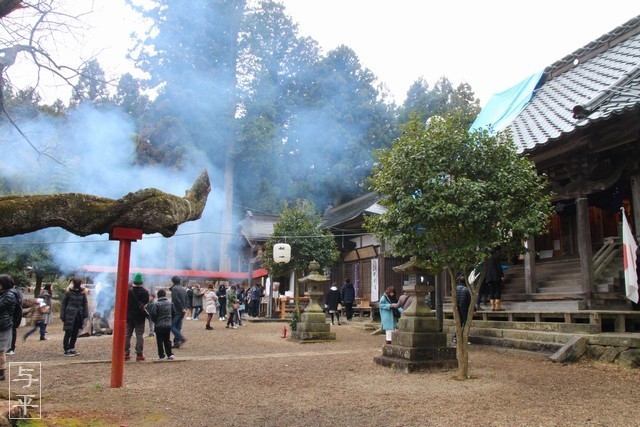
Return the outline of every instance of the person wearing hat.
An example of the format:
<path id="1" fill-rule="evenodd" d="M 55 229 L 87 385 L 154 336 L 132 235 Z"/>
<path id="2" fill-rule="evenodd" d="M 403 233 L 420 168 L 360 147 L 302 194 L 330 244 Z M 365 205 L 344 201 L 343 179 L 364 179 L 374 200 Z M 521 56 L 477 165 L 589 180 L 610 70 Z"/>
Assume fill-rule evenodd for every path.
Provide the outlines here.
<path id="1" fill-rule="evenodd" d="M 143 352 L 145 326 L 147 314 L 146 307 L 149 302 L 149 292 L 142 286 L 144 281 L 142 274 L 138 272 L 133 275 L 133 284 L 129 289 L 127 309 L 126 324 L 125 360 L 130 360 L 130 343 L 134 330 L 136 335 L 136 361 L 144 361 L 145 359 Z"/>

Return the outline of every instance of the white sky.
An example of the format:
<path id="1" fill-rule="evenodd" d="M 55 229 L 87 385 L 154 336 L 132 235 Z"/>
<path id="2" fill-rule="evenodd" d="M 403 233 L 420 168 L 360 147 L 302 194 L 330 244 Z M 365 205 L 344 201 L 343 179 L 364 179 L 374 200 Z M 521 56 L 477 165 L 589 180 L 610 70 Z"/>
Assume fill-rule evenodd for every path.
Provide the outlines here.
<path id="1" fill-rule="evenodd" d="M 483 105 L 492 94 L 503 90 L 640 14 L 640 3 L 636 0 L 539 0 L 535 2 L 512 0 L 447 0 L 443 1 L 413 0 L 281 0 L 294 21 L 298 22 L 300 33 L 316 39 L 325 53 L 341 44 L 351 47 L 359 57 L 362 64 L 369 69 L 385 84 L 398 103 L 402 103 L 410 85 L 421 76 L 432 86 L 440 76 L 447 76 L 455 86 L 464 80 L 470 84 Z M 80 52 L 85 58 L 100 49 L 99 61 L 108 74 L 117 75 L 131 70 L 125 59 L 130 33 L 135 30 L 135 20 L 128 14 L 123 0 L 91 0 L 98 10 L 91 19 L 96 24 L 88 42 Z"/>

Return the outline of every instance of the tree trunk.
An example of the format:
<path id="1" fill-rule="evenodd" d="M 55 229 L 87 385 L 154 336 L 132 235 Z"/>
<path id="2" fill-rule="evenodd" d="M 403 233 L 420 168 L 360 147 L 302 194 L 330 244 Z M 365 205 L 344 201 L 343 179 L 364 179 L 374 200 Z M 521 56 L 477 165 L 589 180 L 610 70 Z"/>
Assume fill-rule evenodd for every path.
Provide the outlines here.
<path id="1" fill-rule="evenodd" d="M 455 328 L 457 341 L 456 346 L 456 356 L 458 363 L 458 378 L 462 380 L 470 378 L 469 374 L 468 353 L 468 339 L 470 328 L 472 323 L 475 306 L 474 302 L 477 292 L 473 291 L 469 288 L 471 296 L 471 301 L 467 315 L 467 321 L 463 329 L 460 314 L 457 305 L 457 278 L 451 266 L 446 268 L 451 280 L 452 306 L 452 311 L 454 315 Z M 465 283 L 467 280 L 467 276 L 465 272 Z"/>

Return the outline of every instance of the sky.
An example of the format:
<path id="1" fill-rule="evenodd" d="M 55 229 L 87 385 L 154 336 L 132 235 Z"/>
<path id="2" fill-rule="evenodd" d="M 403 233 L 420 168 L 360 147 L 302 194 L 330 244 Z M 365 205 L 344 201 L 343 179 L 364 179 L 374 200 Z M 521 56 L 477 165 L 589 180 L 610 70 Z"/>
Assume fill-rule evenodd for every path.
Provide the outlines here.
<path id="1" fill-rule="evenodd" d="M 419 0 L 282 0 L 288 13 L 299 26 L 300 34 L 312 37 L 320 43 L 324 53 L 342 44 L 351 47 L 359 57 L 362 64 L 374 73 L 398 103 L 402 103 L 411 84 L 422 76 L 431 86 L 443 75 L 455 85 L 464 82 L 469 83 L 483 106 L 491 95 L 506 89 L 622 24 L 640 13 L 637 0 L 610 0 L 606 2 L 589 0 L 540 0 L 533 2 L 490 0 L 451 0 L 440 2 Z M 118 74 L 130 69 L 123 57 L 129 45 L 128 36 L 136 28 L 136 21 L 127 11 L 123 0 L 93 0 L 98 11 L 92 19 L 94 28 L 84 54 L 100 49 L 100 61 L 106 71 Z"/>

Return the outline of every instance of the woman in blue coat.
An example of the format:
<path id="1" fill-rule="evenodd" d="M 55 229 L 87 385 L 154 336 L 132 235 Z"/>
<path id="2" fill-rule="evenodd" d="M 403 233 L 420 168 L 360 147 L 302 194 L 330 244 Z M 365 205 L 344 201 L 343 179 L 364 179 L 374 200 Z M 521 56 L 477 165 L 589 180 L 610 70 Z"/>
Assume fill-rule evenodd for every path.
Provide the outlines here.
<path id="1" fill-rule="evenodd" d="M 396 329 L 397 321 L 396 317 L 394 316 L 393 309 L 397 307 L 397 301 L 395 289 L 392 287 L 387 287 L 383 295 L 380 300 L 379 305 L 381 321 L 381 329 L 385 331 L 386 337 L 386 343 L 390 345 L 393 331 Z"/>

